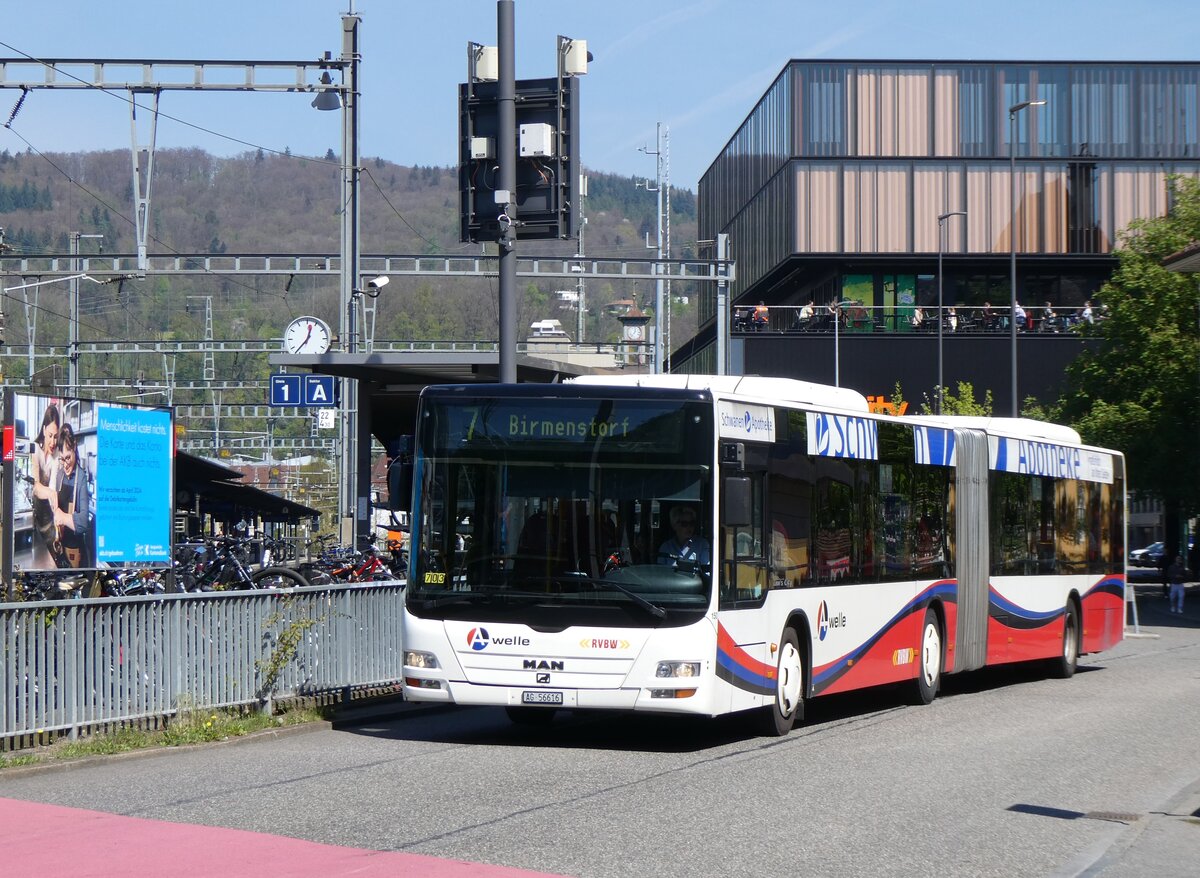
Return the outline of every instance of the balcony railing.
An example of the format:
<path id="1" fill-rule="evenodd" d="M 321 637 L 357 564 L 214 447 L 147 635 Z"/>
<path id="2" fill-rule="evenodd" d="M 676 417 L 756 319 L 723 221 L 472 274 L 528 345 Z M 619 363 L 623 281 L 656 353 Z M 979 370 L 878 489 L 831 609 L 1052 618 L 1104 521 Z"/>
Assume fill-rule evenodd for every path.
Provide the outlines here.
<path id="1" fill-rule="evenodd" d="M 800 306 L 773 306 L 768 308 L 764 322 L 753 307 L 739 306 L 734 308 L 731 327 L 733 335 L 822 333 L 867 334 L 937 334 L 939 315 L 943 333 L 970 334 L 1010 333 L 1010 308 L 990 306 L 870 306 L 844 301 L 838 305 Z M 1093 309 L 1089 322 L 1082 308 L 1064 307 L 1047 310 L 1041 307 L 1026 309 L 1024 322 L 1018 322 L 1018 332 L 1050 335 L 1080 332 L 1085 325 L 1107 319 L 1101 309 Z"/>

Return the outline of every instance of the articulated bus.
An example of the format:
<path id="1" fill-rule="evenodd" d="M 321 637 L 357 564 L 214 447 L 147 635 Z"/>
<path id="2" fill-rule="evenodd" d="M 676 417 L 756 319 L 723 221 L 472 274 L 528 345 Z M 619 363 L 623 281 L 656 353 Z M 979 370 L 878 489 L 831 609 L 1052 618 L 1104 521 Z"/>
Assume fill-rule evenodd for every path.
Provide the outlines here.
<path id="1" fill-rule="evenodd" d="M 557 709 L 602 709 L 716 716 L 747 711 L 764 734 L 785 735 L 802 715 L 806 698 L 899 683 L 915 703 L 930 703 L 944 674 L 1039 659 L 1057 676 L 1072 676 L 1080 655 L 1112 647 L 1124 636 L 1125 464 L 1119 452 L 1084 446 L 1072 429 L 1021 419 L 890 416 L 872 413 L 856 392 L 787 379 L 727 376 L 647 375 L 629 377 L 590 376 L 559 385 L 433 386 L 422 392 L 411 464 L 411 556 L 403 625 L 405 697 L 413 701 L 505 706 L 514 722 L 546 723 Z"/>

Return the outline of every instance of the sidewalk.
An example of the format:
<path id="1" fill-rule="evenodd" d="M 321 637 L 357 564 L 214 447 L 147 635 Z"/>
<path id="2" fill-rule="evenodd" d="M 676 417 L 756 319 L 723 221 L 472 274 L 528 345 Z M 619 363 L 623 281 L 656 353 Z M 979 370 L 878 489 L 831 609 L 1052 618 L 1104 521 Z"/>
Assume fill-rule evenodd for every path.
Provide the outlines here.
<path id="1" fill-rule="evenodd" d="M 1195 874 L 1200 860 L 1200 781 L 1195 781 L 1158 810 L 1152 811 L 1131 824 L 1117 830 L 1091 850 L 1083 852 L 1062 870 L 1053 874 L 1053 878 L 1168 878 Z"/>
<path id="2" fill-rule="evenodd" d="M 170 875 L 174 878 L 261 878 L 266 874 L 278 878 L 333 878 L 352 875 L 356 878 L 504 878 L 546 878 L 547 873 L 390 851 L 378 851 L 329 845 L 262 833 L 128 817 L 80 809 L 0 798 L 0 826 L 5 827 L 4 862 L 6 875 L 69 875 L 75 878 L 110 878 L 115 875 Z"/>

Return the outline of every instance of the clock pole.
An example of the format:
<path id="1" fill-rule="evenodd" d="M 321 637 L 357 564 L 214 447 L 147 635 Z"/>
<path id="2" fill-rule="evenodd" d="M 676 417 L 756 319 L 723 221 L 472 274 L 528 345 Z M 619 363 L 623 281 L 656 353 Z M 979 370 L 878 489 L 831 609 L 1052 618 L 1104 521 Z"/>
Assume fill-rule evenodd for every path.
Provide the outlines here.
<path id="1" fill-rule="evenodd" d="M 624 347 L 623 364 L 628 365 L 631 361 L 631 355 L 633 364 L 642 365 L 646 362 L 647 328 L 651 317 L 635 305 L 624 314 L 618 316 L 618 320 L 623 324 L 622 336 L 624 340 Z"/>

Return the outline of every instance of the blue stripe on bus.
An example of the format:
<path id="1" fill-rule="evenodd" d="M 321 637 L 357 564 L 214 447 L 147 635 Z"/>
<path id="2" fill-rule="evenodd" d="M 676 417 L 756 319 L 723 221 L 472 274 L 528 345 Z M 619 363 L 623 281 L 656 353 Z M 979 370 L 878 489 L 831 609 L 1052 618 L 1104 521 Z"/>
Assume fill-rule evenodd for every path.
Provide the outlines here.
<path id="1" fill-rule="evenodd" d="M 717 656 L 717 676 L 721 679 L 740 689 L 762 695 L 773 695 L 775 691 L 774 681 L 761 674 L 748 670 L 737 662 L 734 656 L 724 650 L 719 649 Z"/>

